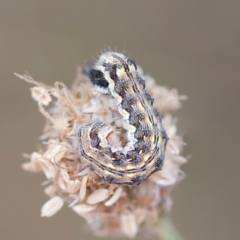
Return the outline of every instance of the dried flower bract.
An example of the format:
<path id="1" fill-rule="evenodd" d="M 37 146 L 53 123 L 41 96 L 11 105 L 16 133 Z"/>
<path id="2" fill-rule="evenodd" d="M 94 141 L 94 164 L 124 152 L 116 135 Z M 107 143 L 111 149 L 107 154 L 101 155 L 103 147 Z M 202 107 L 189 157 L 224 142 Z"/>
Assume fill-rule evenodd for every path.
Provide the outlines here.
<path id="1" fill-rule="evenodd" d="M 146 81 L 146 90 L 155 99 L 154 106 L 158 111 L 164 114 L 163 123 L 169 138 L 165 154 L 165 159 L 162 171 L 157 171 L 134 188 L 124 185 L 110 184 L 94 172 L 92 168 L 79 156 L 79 141 L 77 135 L 80 127 L 99 121 L 103 122 L 109 127 L 98 134 L 103 142 L 107 135 L 109 142 L 116 147 L 126 141 L 125 132 L 119 130 L 116 134 L 112 134 L 112 129 L 109 123 L 115 122 L 115 128 L 122 129 L 122 117 L 114 108 L 114 102 L 109 95 L 100 94 L 96 91 L 88 77 L 84 76 L 80 70 L 70 90 L 61 82 L 56 82 L 54 86 L 49 86 L 35 81 L 28 75 L 16 75 L 20 78 L 34 85 L 31 89 L 32 98 L 37 102 L 39 110 L 46 120 L 46 125 L 40 138 L 43 143 L 41 149 L 29 155 L 29 162 L 22 164 L 23 170 L 34 172 L 43 171 L 48 181 L 49 185 L 45 187 L 45 192 L 51 199 L 42 206 L 41 216 L 48 217 L 53 215 L 66 203 L 79 215 L 85 219 L 95 234 L 103 236 L 112 235 L 125 235 L 132 239 L 141 230 L 146 229 L 154 231 L 156 225 L 163 214 L 170 210 L 172 201 L 170 194 L 173 187 L 185 176 L 179 167 L 186 162 L 185 158 L 179 155 L 183 146 L 181 137 L 177 136 L 175 121 L 169 112 L 181 108 L 181 100 L 185 100 L 186 96 L 182 96 L 174 89 L 170 90 L 162 86 L 157 85 L 154 79 L 142 74 Z"/>

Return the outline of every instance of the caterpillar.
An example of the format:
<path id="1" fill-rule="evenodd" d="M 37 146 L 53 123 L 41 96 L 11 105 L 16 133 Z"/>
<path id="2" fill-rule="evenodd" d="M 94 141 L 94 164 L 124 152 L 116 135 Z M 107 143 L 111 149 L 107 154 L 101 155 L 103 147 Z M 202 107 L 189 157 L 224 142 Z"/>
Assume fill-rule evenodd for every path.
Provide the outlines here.
<path id="1" fill-rule="evenodd" d="M 82 160 L 89 164 L 95 172 L 107 182 L 113 184 L 124 184 L 132 187 L 136 186 L 142 182 L 153 173 L 162 169 L 165 156 L 165 152 L 168 139 L 166 132 L 162 123 L 162 116 L 153 105 L 154 100 L 145 89 L 145 81 L 139 72 L 135 61 L 130 59 L 122 54 L 114 52 L 106 52 L 100 56 L 99 60 L 88 69 L 87 74 L 96 89 L 102 94 L 107 94 L 116 100 L 116 109 L 122 117 L 123 127 L 127 133 L 127 146 L 120 148 L 114 148 L 110 145 L 102 145 L 102 140 L 99 136 L 99 132 L 107 126 L 104 122 L 97 121 L 85 126 L 82 126 L 78 132 L 79 146 L 78 152 Z"/>

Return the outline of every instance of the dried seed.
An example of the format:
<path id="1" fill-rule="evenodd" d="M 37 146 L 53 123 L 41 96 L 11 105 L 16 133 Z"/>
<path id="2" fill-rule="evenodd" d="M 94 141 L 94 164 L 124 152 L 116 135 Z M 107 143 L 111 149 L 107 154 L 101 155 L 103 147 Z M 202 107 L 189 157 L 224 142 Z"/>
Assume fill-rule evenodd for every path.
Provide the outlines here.
<path id="1" fill-rule="evenodd" d="M 87 184 L 88 176 L 84 176 L 82 180 L 79 194 L 80 200 L 80 201 L 84 201 L 82 200 L 84 199 L 86 194 L 86 190 Z"/>
<path id="2" fill-rule="evenodd" d="M 84 176 L 88 174 L 90 170 L 89 168 L 85 168 L 83 169 L 79 172 L 77 172 L 79 173 L 75 175 L 77 176 Z"/>
<path id="3" fill-rule="evenodd" d="M 70 178 L 68 173 L 66 169 L 61 169 L 60 172 L 62 179 L 66 182 L 68 182 Z"/>
<path id="4" fill-rule="evenodd" d="M 174 154 L 179 154 L 179 150 L 177 145 L 171 138 L 168 142 L 167 147 L 168 151 L 169 149 L 171 153 Z"/>
<path id="5" fill-rule="evenodd" d="M 135 215 L 136 221 L 139 226 L 141 224 L 145 221 L 146 217 L 146 209 L 144 208 L 139 208 L 135 210 Z"/>
<path id="6" fill-rule="evenodd" d="M 116 202 L 117 202 L 121 195 L 123 190 L 122 189 L 120 186 L 114 193 L 110 199 L 106 202 L 105 201 L 105 206 L 110 206 L 114 204 Z"/>
<path id="7" fill-rule="evenodd" d="M 79 199 L 76 195 L 75 198 L 68 206 L 68 207 L 72 208 L 74 206 L 79 202 Z"/>
<path id="8" fill-rule="evenodd" d="M 50 150 L 45 154 L 46 158 L 48 158 L 51 162 L 56 164 L 57 163 L 66 155 L 66 147 L 65 147 L 61 145 L 54 145 L 52 146 L 51 146 Z"/>
<path id="9" fill-rule="evenodd" d="M 41 217 L 50 217 L 52 216 L 59 211 L 62 207 L 64 203 L 63 199 L 58 196 L 56 196 L 52 198 L 43 205 L 41 209 Z"/>
<path id="10" fill-rule="evenodd" d="M 44 189 L 45 194 L 51 197 L 53 197 L 57 190 L 57 186 L 55 185 L 50 185 Z"/>
<path id="11" fill-rule="evenodd" d="M 77 179 L 75 180 L 70 180 L 67 184 L 67 191 L 71 194 L 78 192 L 80 188 L 81 184 L 81 182 Z"/>
<path id="12" fill-rule="evenodd" d="M 81 215 L 83 213 L 89 212 L 94 210 L 96 207 L 97 206 L 91 205 L 83 204 L 79 204 L 77 205 L 72 207 L 72 208 L 77 214 Z"/>
<path id="13" fill-rule="evenodd" d="M 44 159 L 41 159 L 41 162 L 40 162 L 42 166 L 42 169 L 45 174 L 45 175 L 48 179 L 53 178 L 55 173 L 54 166 L 48 161 Z"/>
<path id="14" fill-rule="evenodd" d="M 40 153 L 34 152 L 30 155 L 31 161 L 26 163 L 22 164 L 22 168 L 27 171 L 35 172 L 42 171 L 42 168 L 40 162 L 39 164 L 39 159 L 42 158 L 42 155 L 38 154 Z"/>
<path id="15" fill-rule="evenodd" d="M 58 177 L 58 184 L 61 189 L 61 190 L 66 191 L 67 191 L 67 184 L 65 180 L 64 179 L 60 177 L 59 179 Z"/>
<path id="16" fill-rule="evenodd" d="M 123 232 L 130 238 L 134 238 L 138 231 L 138 225 L 137 225 L 135 217 L 133 213 L 129 212 L 125 212 L 121 214 L 121 227 Z"/>
<path id="17" fill-rule="evenodd" d="M 178 155 L 173 156 L 172 158 L 175 162 L 179 164 L 183 164 L 187 162 L 187 159 L 185 157 Z"/>
<path id="18" fill-rule="evenodd" d="M 87 199 L 87 203 L 90 204 L 94 204 L 104 201 L 107 197 L 108 199 L 109 193 L 110 192 L 106 189 L 102 188 L 100 189 L 99 189 L 90 194 Z"/>
<path id="19" fill-rule="evenodd" d="M 175 184 L 177 179 L 176 178 L 175 176 L 169 176 L 165 178 L 162 176 L 161 178 L 155 181 L 155 183 L 156 183 L 162 187 L 167 187 Z"/>
<path id="20" fill-rule="evenodd" d="M 45 175 L 48 179 L 53 178 L 54 174 L 54 167 L 49 161 L 42 157 L 43 156 L 36 152 L 35 152 L 31 154 L 31 163 L 29 164 L 27 163 L 22 165 L 23 169 L 35 172 L 37 171 L 41 171 L 42 170 L 45 174 Z"/>

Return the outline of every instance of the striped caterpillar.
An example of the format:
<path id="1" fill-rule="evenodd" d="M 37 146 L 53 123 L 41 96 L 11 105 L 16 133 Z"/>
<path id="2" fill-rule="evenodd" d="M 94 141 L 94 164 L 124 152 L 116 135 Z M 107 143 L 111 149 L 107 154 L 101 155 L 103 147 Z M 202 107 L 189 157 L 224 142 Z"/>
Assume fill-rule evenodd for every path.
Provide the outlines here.
<path id="1" fill-rule="evenodd" d="M 134 61 L 121 54 L 114 52 L 108 52 L 101 55 L 99 59 L 95 64 L 91 66 L 87 73 L 93 84 L 100 93 L 109 95 L 116 100 L 116 109 L 122 117 L 123 127 L 127 133 L 127 138 L 128 142 L 126 146 L 118 149 L 114 148 L 110 145 L 103 145 L 98 133 L 107 125 L 100 121 L 93 122 L 92 124 L 81 127 L 78 133 L 79 143 L 79 154 L 82 160 L 88 163 L 100 177 L 102 177 L 106 182 L 114 184 L 125 184 L 133 187 L 141 183 L 145 179 L 153 173 L 162 169 L 166 146 L 168 139 L 166 132 L 162 124 L 162 115 L 153 106 L 153 100 L 145 88 L 145 81 L 140 75 L 137 69 L 137 66 Z"/>

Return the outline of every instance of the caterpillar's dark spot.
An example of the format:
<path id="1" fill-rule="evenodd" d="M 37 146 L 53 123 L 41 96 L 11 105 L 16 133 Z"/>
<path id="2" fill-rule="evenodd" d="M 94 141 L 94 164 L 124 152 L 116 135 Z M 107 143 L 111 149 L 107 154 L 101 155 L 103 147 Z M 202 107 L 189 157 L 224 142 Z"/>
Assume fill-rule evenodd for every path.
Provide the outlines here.
<path id="1" fill-rule="evenodd" d="M 126 91 L 128 87 L 128 83 L 125 81 L 127 80 L 121 79 L 117 81 L 116 80 L 114 88 L 115 92 L 119 94 L 119 95 L 123 97 L 125 93 L 125 91 Z"/>
<path id="2" fill-rule="evenodd" d="M 138 185 L 145 180 L 145 177 L 143 176 L 136 176 L 131 179 L 131 184 L 130 182 L 131 187 L 134 187 Z"/>
<path id="3" fill-rule="evenodd" d="M 142 140 L 137 142 L 134 144 L 134 146 L 135 150 L 139 152 L 142 151 L 144 153 L 148 152 L 148 151 L 150 147 L 150 143 L 146 142 Z"/>
<path id="4" fill-rule="evenodd" d="M 102 156 L 109 155 L 107 156 L 112 157 L 112 151 L 110 147 L 104 147 L 98 146 L 99 152 L 100 155 Z"/>
<path id="5" fill-rule="evenodd" d="M 128 59 L 127 62 L 128 65 L 134 65 L 135 69 L 136 70 L 137 70 L 137 66 L 134 60 Z"/>
<path id="6" fill-rule="evenodd" d="M 100 139 L 98 136 L 99 135 L 95 132 L 91 132 L 90 134 L 91 144 L 93 148 L 98 148 L 99 147 Z"/>
<path id="7" fill-rule="evenodd" d="M 144 90 L 146 100 L 148 101 L 151 106 L 153 106 L 154 99 L 151 97 L 149 93 L 145 90 L 145 92 Z"/>
<path id="8" fill-rule="evenodd" d="M 134 150 L 130 150 L 132 151 L 128 151 L 127 154 L 127 158 L 128 158 L 132 159 L 129 161 L 134 165 L 136 165 L 142 161 L 142 159 L 140 155 Z"/>
<path id="9" fill-rule="evenodd" d="M 124 164 L 126 160 L 126 156 L 120 151 L 116 151 L 118 152 L 113 153 L 113 157 L 114 157 L 113 163 L 115 166 L 120 165 L 118 166 L 124 165 Z"/>
<path id="10" fill-rule="evenodd" d="M 123 100 L 121 104 L 122 104 L 122 108 L 129 112 L 131 112 L 132 108 L 131 109 L 132 105 L 136 104 L 136 101 L 133 96 L 125 94 L 123 97 Z"/>
<path id="11" fill-rule="evenodd" d="M 160 113 L 156 108 L 153 108 L 153 112 L 156 118 L 157 117 L 159 120 L 161 124 L 162 120 L 163 117 Z"/>
<path id="12" fill-rule="evenodd" d="M 164 153 L 162 153 L 160 157 L 155 161 L 155 171 L 163 170 L 162 169 L 162 168 L 165 156 L 164 157 Z"/>
<path id="13" fill-rule="evenodd" d="M 141 77 L 137 72 L 137 79 L 140 85 L 141 84 L 143 88 L 144 90 L 146 86 L 145 81 L 142 77 L 141 79 Z"/>
<path id="14" fill-rule="evenodd" d="M 162 125 L 161 132 L 162 137 L 165 141 L 165 139 L 169 139 L 168 138 L 167 134 L 164 128 L 163 127 Z"/>
<path id="15" fill-rule="evenodd" d="M 144 116 L 139 110 L 135 110 L 131 112 L 130 115 L 129 122 L 130 124 L 135 126 L 135 127 L 139 125 L 140 123 L 138 122 L 144 120 Z"/>
<path id="16" fill-rule="evenodd" d="M 104 74 L 100 71 L 99 70 L 91 69 L 89 75 L 89 76 L 91 80 L 94 85 L 102 88 L 108 88 L 109 84 L 105 78 L 104 79 Z"/>
<path id="17" fill-rule="evenodd" d="M 118 183 L 117 179 L 116 179 L 113 177 L 109 175 L 108 175 L 104 177 L 104 180 L 109 183 L 113 184 L 117 184 Z"/>
<path id="18" fill-rule="evenodd" d="M 139 126 L 136 130 L 134 134 L 134 137 L 138 139 L 143 139 L 144 136 L 147 137 L 151 136 L 151 131 L 150 131 L 148 126 Z"/>

